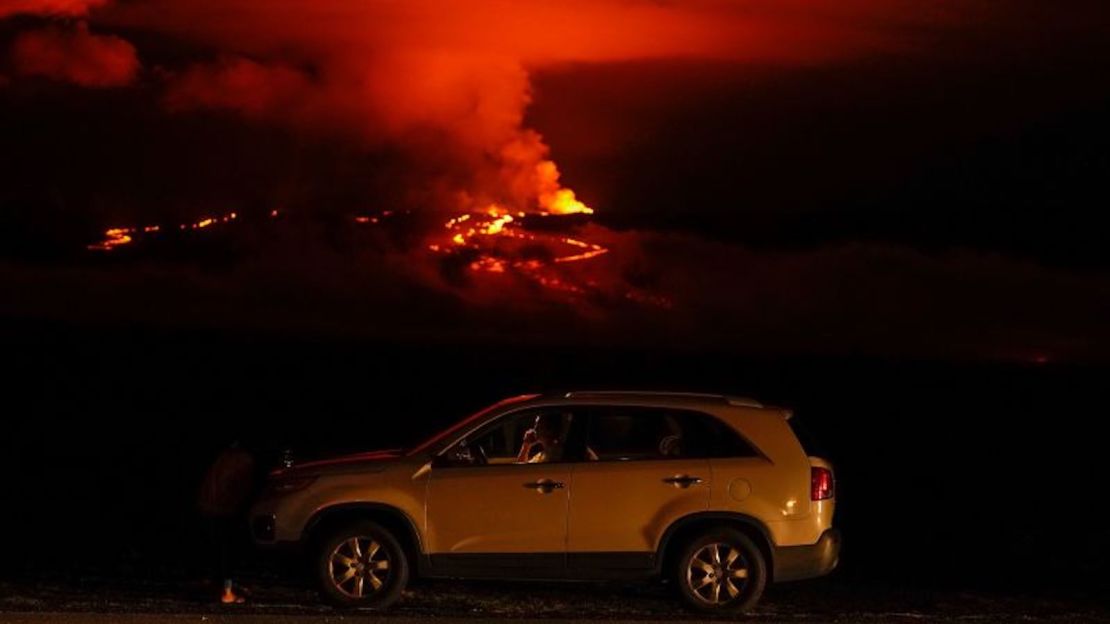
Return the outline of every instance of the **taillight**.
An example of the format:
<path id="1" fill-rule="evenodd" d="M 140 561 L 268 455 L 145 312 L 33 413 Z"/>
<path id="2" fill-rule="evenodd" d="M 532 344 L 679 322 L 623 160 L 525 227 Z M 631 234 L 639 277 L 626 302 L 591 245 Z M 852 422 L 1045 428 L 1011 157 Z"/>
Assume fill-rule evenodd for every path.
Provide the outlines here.
<path id="1" fill-rule="evenodd" d="M 811 467 L 811 500 L 816 501 L 830 499 L 834 497 L 834 481 L 832 472 L 830 469 L 822 467 Z"/>

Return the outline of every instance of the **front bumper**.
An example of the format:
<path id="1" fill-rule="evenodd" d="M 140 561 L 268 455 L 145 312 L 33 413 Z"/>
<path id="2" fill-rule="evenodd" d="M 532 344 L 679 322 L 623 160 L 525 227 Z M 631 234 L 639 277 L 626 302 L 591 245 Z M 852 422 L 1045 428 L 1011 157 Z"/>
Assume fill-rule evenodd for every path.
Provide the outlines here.
<path id="1" fill-rule="evenodd" d="M 835 529 L 829 529 L 823 533 L 820 539 L 814 545 L 782 547 L 775 548 L 773 555 L 774 568 L 772 577 L 774 582 L 792 581 L 813 578 L 825 575 L 834 570 L 838 564 L 841 545 L 841 533 Z"/>

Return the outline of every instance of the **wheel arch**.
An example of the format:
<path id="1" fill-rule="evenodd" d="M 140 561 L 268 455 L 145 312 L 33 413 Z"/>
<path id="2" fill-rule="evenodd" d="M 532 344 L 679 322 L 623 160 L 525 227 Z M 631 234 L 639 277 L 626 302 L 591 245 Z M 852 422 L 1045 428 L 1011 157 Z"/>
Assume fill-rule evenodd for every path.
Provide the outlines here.
<path id="1" fill-rule="evenodd" d="M 415 571 L 420 563 L 423 551 L 420 533 L 415 522 L 408 514 L 393 506 L 379 503 L 360 503 L 336 504 L 317 510 L 306 524 L 302 532 L 302 542 L 313 547 L 330 531 L 347 524 L 359 521 L 370 521 L 380 525 L 392 533 L 402 546 L 411 566 Z"/>
<path id="2" fill-rule="evenodd" d="M 679 553 L 682 546 L 697 535 L 713 527 L 726 526 L 739 530 L 752 540 L 759 549 L 765 560 L 769 583 L 773 581 L 774 559 L 774 549 L 769 530 L 761 521 L 754 517 L 745 514 L 732 512 L 700 512 L 679 518 L 669 526 L 660 540 L 656 555 L 657 574 L 665 575 Z"/>

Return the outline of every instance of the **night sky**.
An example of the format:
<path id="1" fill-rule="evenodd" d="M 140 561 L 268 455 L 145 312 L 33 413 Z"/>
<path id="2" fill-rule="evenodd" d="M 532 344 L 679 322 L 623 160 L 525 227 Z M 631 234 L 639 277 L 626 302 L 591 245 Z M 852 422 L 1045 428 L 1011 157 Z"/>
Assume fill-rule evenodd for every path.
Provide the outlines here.
<path id="1" fill-rule="evenodd" d="M 1110 14 L 1099 2 L 933 2 L 667 1 L 7 0 L 0 1 L 0 302 L 0 316 L 109 328 L 127 325 L 266 331 L 440 341 L 695 347 L 777 355 L 824 354 L 1049 363 L 1108 359 L 1110 349 L 1110 255 L 1105 228 L 1110 166 Z M 137 228 L 130 241 L 98 250 L 111 228 Z"/>

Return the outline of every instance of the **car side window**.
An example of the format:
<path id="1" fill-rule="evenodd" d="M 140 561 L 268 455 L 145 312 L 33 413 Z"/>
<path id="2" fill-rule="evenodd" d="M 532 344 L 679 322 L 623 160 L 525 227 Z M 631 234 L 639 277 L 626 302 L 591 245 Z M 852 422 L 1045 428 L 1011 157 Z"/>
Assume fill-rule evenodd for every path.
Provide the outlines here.
<path id="1" fill-rule="evenodd" d="M 508 415 L 454 444 L 444 454 L 449 465 L 464 466 L 553 463 L 569 460 L 568 444 L 574 424 L 574 415 L 567 408 L 541 408 L 526 410 Z"/>
<path id="2" fill-rule="evenodd" d="M 610 408 L 597 408 L 590 410 L 585 441 L 588 459 L 599 461 L 627 461 L 660 459 L 673 450 L 667 449 L 668 440 L 674 440 L 678 432 L 671 428 L 672 423 L 665 420 L 662 413 L 644 409 L 614 407 Z"/>
<path id="3" fill-rule="evenodd" d="M 683 416 L 686 430 L 689 439 L 688 450 L 700 457 L 722 458 L 729 457 L 760 457 L 761 455 L 754 447 L 729 425 L 717 418 L 708 414 L 692 411 L 685 411 Z"/>
<path id="4" fill-rule="evenodd" d="M 710 415 L 690 410 L 642 407 L 599 407 L 590 409 L 585 440 L 585 456 L 588 461 L 617 461 L 660 460 L 690 458 L 758 456 L 754 449 L 726 424 Z"/>

